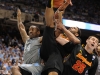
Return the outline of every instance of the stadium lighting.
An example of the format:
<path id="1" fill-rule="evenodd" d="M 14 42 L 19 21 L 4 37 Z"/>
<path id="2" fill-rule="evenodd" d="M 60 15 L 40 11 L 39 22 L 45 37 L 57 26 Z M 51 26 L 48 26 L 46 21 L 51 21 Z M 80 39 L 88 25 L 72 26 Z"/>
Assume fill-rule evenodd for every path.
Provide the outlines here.
<path id="1" fill-rule="evenodd" d="M 88 23 L 77 21 L 64 19 L 62 20 L 64 25 L 68 27 L 80 27 L 78 28 L 83 29 L 95 31 L 100 31 L 100 25 Z"/>

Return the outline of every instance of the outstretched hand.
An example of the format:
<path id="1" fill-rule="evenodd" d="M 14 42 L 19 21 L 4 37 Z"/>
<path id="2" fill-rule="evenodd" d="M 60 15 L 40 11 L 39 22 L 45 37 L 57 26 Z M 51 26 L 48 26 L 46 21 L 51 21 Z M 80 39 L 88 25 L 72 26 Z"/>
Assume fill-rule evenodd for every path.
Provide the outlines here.
<path id="1" fill-rule="evenodd" d="M 21 13 L 20 9 L 17 9 L 17 18 L 18 22 L 21 22 Z"/>
<path id="2" fill-rule="evenodd" d="M 73 5 L 71 0 L 67 0 L 68 3 L 72 6 Z"/>
<path id="3" fill-rule="evenodd" d="M 60 11 L 62 14 L 63 14 L 68 5 L 72 5 L 71 6 L 73 5 L 71 0 L 66 0 L 57 10 L 55 13 L 55 19 L 58 19 L 60 17 L 58 15 Z"/>
<path id="4" fill-rule="evenodd" d="M 68 5 L 72 5 L 71 6 L 73 5 L 71 0 L 67 0 L 57 9 L 60 11 L 64 11 Z"/>
<path id="5" fill-rule="evenodd" d="M 57 28 L 61 30 L 64 30 L 62 29 L 66 27 L 62 24 L 63 23 L 58 20 L 56 20 Z"/>
<path id="6" fill-rule="evenodd" d="M 17 10 L 17 16 L 20 17 L 21 16 L 21 12 L 19 8 Z"/>
<path id="7" fill-rule="evenodd" d="M 20 30 L 25 30 L 25 28 L 21 20 L 21 10 L 19 9 L 17 9 L 17 16 L 18 26 Z"/>

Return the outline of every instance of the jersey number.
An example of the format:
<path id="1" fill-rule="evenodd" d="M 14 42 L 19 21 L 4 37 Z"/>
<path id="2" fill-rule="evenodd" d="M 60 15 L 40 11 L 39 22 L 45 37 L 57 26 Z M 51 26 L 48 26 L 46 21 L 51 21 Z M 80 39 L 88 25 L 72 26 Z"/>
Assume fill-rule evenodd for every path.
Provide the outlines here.
<path id="1" fill-rule="evenodd" d="M 75 63 L 72 67 L 75 71 L 79 71 L 77 72 L 81 74 L 82 72 L 83 74 L 84 68 L 87 66 L 79 60 L 78 61 L 77 59 L 76 64 Z"/>

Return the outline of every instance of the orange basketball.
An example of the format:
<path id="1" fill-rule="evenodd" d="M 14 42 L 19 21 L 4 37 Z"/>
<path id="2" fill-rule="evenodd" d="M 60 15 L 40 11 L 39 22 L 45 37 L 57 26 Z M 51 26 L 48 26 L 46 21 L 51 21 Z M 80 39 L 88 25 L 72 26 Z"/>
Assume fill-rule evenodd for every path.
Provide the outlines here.
<path id="1" fill-rule="evenodd" d="M 53 0 L 53 7 L 55 8 L 59 8 L 64 2 L 64 0 Z"/>

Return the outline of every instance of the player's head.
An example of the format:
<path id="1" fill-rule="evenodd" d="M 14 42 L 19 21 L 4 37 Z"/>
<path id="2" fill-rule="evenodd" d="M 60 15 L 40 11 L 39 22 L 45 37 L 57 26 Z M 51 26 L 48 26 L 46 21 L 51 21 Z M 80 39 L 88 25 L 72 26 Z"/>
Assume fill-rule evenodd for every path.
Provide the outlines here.
<path id="1" fill-rule="evenodd" d="M 76 36 L 81 36 L 81 30 L 77 27 L 70 27 L 68 30 L 71 32 Z"/>
<path id="2" fill-rule="evenodd" d="M 29 37 L 32 38 L 39 37 L 40 33 L 40 31 L 38 27 L 33 25 L 31 27 L 30 25 L 29 32 Z"/>
<path id="3" fill-rule="evenodd" d="M 96 49 L 99 43 L 99 38 L 96 36 L 89 36 L 87 40 L 86 39 L 86 44 L 88 48 L 93 50 Z"/>

